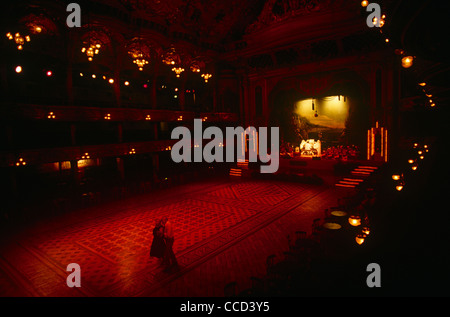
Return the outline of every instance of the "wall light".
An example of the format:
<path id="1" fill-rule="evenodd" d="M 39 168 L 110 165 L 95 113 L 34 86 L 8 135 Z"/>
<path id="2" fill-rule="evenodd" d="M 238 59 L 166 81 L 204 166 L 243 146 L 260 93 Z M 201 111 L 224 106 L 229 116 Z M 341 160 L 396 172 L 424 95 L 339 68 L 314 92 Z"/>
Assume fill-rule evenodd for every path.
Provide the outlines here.
<path id="1" fill-rule="evenodd" d="M 353 215 L 351 216 L 350 216 L 348 220 L 350 225 L 355 226 L 357 226 L 361 225 L 361 218 L 359 216 Z"/>
<path id="2" fill-rule="evenodd" d="M 358 234 L 355 239 L 358 244 L 360 245 L 364 243 L 365 239 L 365 235 L 363 234 Z"/>
<path id="3" fill-rule="evenodd" d="M 414 57 L 412 56 L 406 56 L 402 58 L 402 67 L 405 68 L 410 68 L 413 64 Z"/>

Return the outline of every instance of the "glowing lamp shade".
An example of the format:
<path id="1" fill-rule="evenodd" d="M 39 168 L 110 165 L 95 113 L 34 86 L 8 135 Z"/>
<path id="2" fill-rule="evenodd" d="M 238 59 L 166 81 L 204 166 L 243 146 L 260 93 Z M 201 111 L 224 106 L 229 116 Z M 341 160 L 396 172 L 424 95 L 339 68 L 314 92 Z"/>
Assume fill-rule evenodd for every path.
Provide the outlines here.
<path id="1" fill-rule="evenodd" d="M 365 235 L 361 234 L 360 234 L 358 235 L 357 235 L 355 239 L 358 244 L 360 245 L 364 243 L 365 239 Z"/>
<path id="2" fill-rule="evenodd" d="M 402 58 L 402 67 L 405 68 L 409 68 L 413 65 L 413 61 L 415 59 L 411 56 L 406 56 Z"/>
<path id="3" fill-rule="evenodd" d="M 350 216 L 348 220 L 350 225 L 355 226 L 357 226 L 361 225 L 361 218 L 359 216 L 353 215 L 351 216 Z"/>

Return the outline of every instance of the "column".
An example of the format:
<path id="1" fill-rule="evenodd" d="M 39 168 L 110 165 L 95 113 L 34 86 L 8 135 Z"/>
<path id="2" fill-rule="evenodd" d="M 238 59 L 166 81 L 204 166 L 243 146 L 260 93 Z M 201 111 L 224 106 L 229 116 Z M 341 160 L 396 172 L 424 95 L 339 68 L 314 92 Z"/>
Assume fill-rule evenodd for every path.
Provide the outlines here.
<path id="1" fill-rule="evenodd" d="M 185 110 L 185 85 L 187 77 L 187 74 L 186 74 L 182 77 L 178 93 L 179 103 L 180 108 L 181 110 Z"/>
<path id="2" fill-rule="evenodd" d="M 76 145 L 76 127 L 74 123 L 72 123 L 70 124 L 71 140 L 71 145 L 74 146 Z"/>
<path id="3" fill-rule="evenodd" d="M 66 87 L 67 101 L 66 101 L 68 105 L 72 105 L 74 104 L 73 83 L 73 66 L 72 68 L 73 62 L 74 48 L 73 44 L 75 41 L 73 33 L 74 32 L 70 29 L 68 32 L 67 41 L 67 65 L 66 72 L 67 70 L 66 79 Z"/>
<path id="4" fill-rule="evenodd" d="M 122 143 L 123 141 L 123 126 L 122 122 L 119 122 L 118 125 L 118 143 Z"/>
<path id="5" fill-rule="evenodd" d="M 151 108 L 153 109 L 157 109 L 157 78 L 159 70 L 159 63 L 157 60 L 154 66 L 154 70 L 152 78 L 151 87 Z"/>

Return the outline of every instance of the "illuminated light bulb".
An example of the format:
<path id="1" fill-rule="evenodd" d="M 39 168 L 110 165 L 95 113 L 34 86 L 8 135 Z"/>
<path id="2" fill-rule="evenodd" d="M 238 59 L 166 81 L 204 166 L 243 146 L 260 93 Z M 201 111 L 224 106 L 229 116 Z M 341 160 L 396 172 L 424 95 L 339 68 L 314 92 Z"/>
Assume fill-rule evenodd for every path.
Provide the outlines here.
<path id="1" fill-rule="evenodd" d="M 369 3 L 370 2 L 365 0 L 361 2 L 361 6 L 363 7 L 367 7 Z"/>
<path id="2" fill-rule="evenodd" d="M 79 74 L 81 78 L 82 77 L 85 75 L 82 73 Z"/>
<path id="3" fill-rule="evenodd" d="M 387 43 L 390 41 L 389 38 L 386 38 L 385 41 Z"/>
<path id="4" fill-rule="evenodd" d="M 361 225 L 361 218 L 359 216 L 355 216 L 354 215 L 350 216 L 348 220 L 350 225 L 354 226 L 358 226 Z"/>
<path id="5" fill-rule="evenodd" d="M 408 162 L 408 163 L 413 164 L 414 162 L 414 160 L 413 159 L 409 159 Z"/>
<path id="6" fill-rule="evenodd" d="M 412 165 L 411 168 L 413 171 L 417 170 L 418 166 L 416 165 Z"/>
<path id="7" fill-rule="evenodd" d="M 24 49 L 23 48 L 22 45 L 18 45 L 17 49 L 20 50 Z"/>
<path id="8" fill-rule="evenodd" d="M 426 86 L 426 83 L 424 82 L 418 84 L 423 87 Z"/>
<path id="9" fill-rule="evenodd" d="M 423 152 L 422 151 L 418 151 L 418 153 L 420 156 Z"/>
<path id="10" fill-rule="evenodd" d="M 435 103 L 433 103 L 429 106 L 434 107 L 435 107 Z"/>
<path id="11" fill-rule="evenodd" d="M 22 72 L 22 68 L 20 65 L 15 68 L 16 73 L 21 73 Z"/>
<path id="12" fill-rule="evenodd" d="M 414 58 L 411 56 L 407 56 L 402 58 L 402 67 L 406 68 L 410 68 L 413 64 L 413 62 Z"/>
<path id="13" fill-rule="evenodd" d="M 355 239 L 358 244 L 360 245 L 364 243 L 365 239 L 365 235 L 361 234 L 360 234 L 358 235 L 357 235 Z"/>
<path id="14" fill-rule="evenodd" d="M 397 191 L 401 191 L 403 189 L 403 185 L 397 185 L 396 188 Z"/>
<path id="15" fill-rule="evenodd" d="M 363 226 L 362 233 L 367 236 L 368 235 L 370 234 L 370 228 L 368 227 L 364 227 Z"/>
<path id="16" fill-rule="evenodd" d="M 127 81 L 125 81 L 124 84 L 125 86 L 129 86 L 130 83 Z"/>
<path id="17" fill-rule="evenodd" d="M 111 84 L 115 83 L 114 82 L 114 79 L 110 78 L 108 82 Z"/>
<path id="18" fill-rule="evenodd" d="M 42 29 L 40 26 L 36 26 L 34 29 L 36 33 L 41 33 Z"/>
<path id="19" fill-rule="evenodd" d="M 48 70 L 50 71 L 47 71 L 46 75 L 49 77 L 52 76 L 52 71 Z"/>
<path id="20" fill-rule="evenodd" d="M 419 158 L 423 160 L 424 158 L 424 156 L 420 156 Z"/>
<path id="21" fill-rule="evenodd" d="M 94 74 L 92 74 L 92 78 L 95 79 L 96 77 L 96 75 Z"/>
<path id="22" fill-rule="evenodd" d="M 400 179 L 400 175 L 394 174 L 393 176 L 392 174 L 392 179 L 395 180 L 399 180 Z"/>

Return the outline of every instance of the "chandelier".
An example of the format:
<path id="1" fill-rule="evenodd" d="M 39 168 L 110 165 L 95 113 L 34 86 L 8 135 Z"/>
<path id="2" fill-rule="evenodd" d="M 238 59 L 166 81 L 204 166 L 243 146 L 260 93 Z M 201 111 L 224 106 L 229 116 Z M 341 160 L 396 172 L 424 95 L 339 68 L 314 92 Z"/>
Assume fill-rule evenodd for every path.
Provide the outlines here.
<path id="1" fill-rule="evenodd" d="M 173 70 L 176 74 L 176 77 L 180 77 L 180 75 L 183 71 L 184 73 L 184 69 L 180 67 L 174 67 L 173 69 L 172 67 L 172 72 Z"/>
<path id="2" fill-rule="evenodd" d="M 143 71 L 143 67 L 149 63 L 149 62 L 145 57 L 143 52 L 139 50 L 134 50 L 136 51 L 129 51 L 129 53 L 133 59 L 133 63 L 137 65 L 138 67 L 139 71 Z"/>
<path id="3" fill-rule="evenodd" d="M 17 49 L 20 50 L 22 50 L 25 42 L 30 42 L 30 40 L 31 40 L 29 35 L 23 36 L 19 33 L 17 33 L 13 36 L 9 31 L 6 35 L 7 36 L 9 40 L 14 40 L 17 45 Z"/>
<path id="4" fill-rule="evenodd" d="M 129 46 L 129 50 L 128 53 L 131 57 L 133 59 L 133 63 L 137 65 L 139 70 L 139 71 L 143 71 L 143 67 L 148 64 L 149 64 L 148 57 L 150 56 L 150 52 L 148 46 L 142 44 L 141 38 L 137 38 L 139 39 L 134 40 L 132 44 Z"/>
<path id="5" fill-rule="evenodd" d="M 97 43 L 98 44 L 90 44 L 88 47 L 84 46 L 83 47 L 81 50 L 81 52 L 86 54 L 88 58 L 88 61 L 92 61 L 95 54 L 96 56 L 99 52 L 100 47 L 101 49 L 101 44 Z"/>
<path id="6" fill-rule="evenodd" d="M 192 64 L 190 66 L 190 70 L 195 73 L 196 71 L 197 73 L 201 71 L 200 65 L 196 62 L 192 62 Z"/>
<path id="7" fill-rule="evenodd" d="M 206 84 L 208 81 L 212 76 L 212 74 L 202 74 L 201 77 L 204 78 Z"/>
<path id="8" fill-rule="evenodd" d="M 176 52 L 174 47 L 172 46 L 166 53 L 162 55 L 162 62 L 168 65 L 175 65 L 180 63 L 181 61 L 179 56 Z"/>

